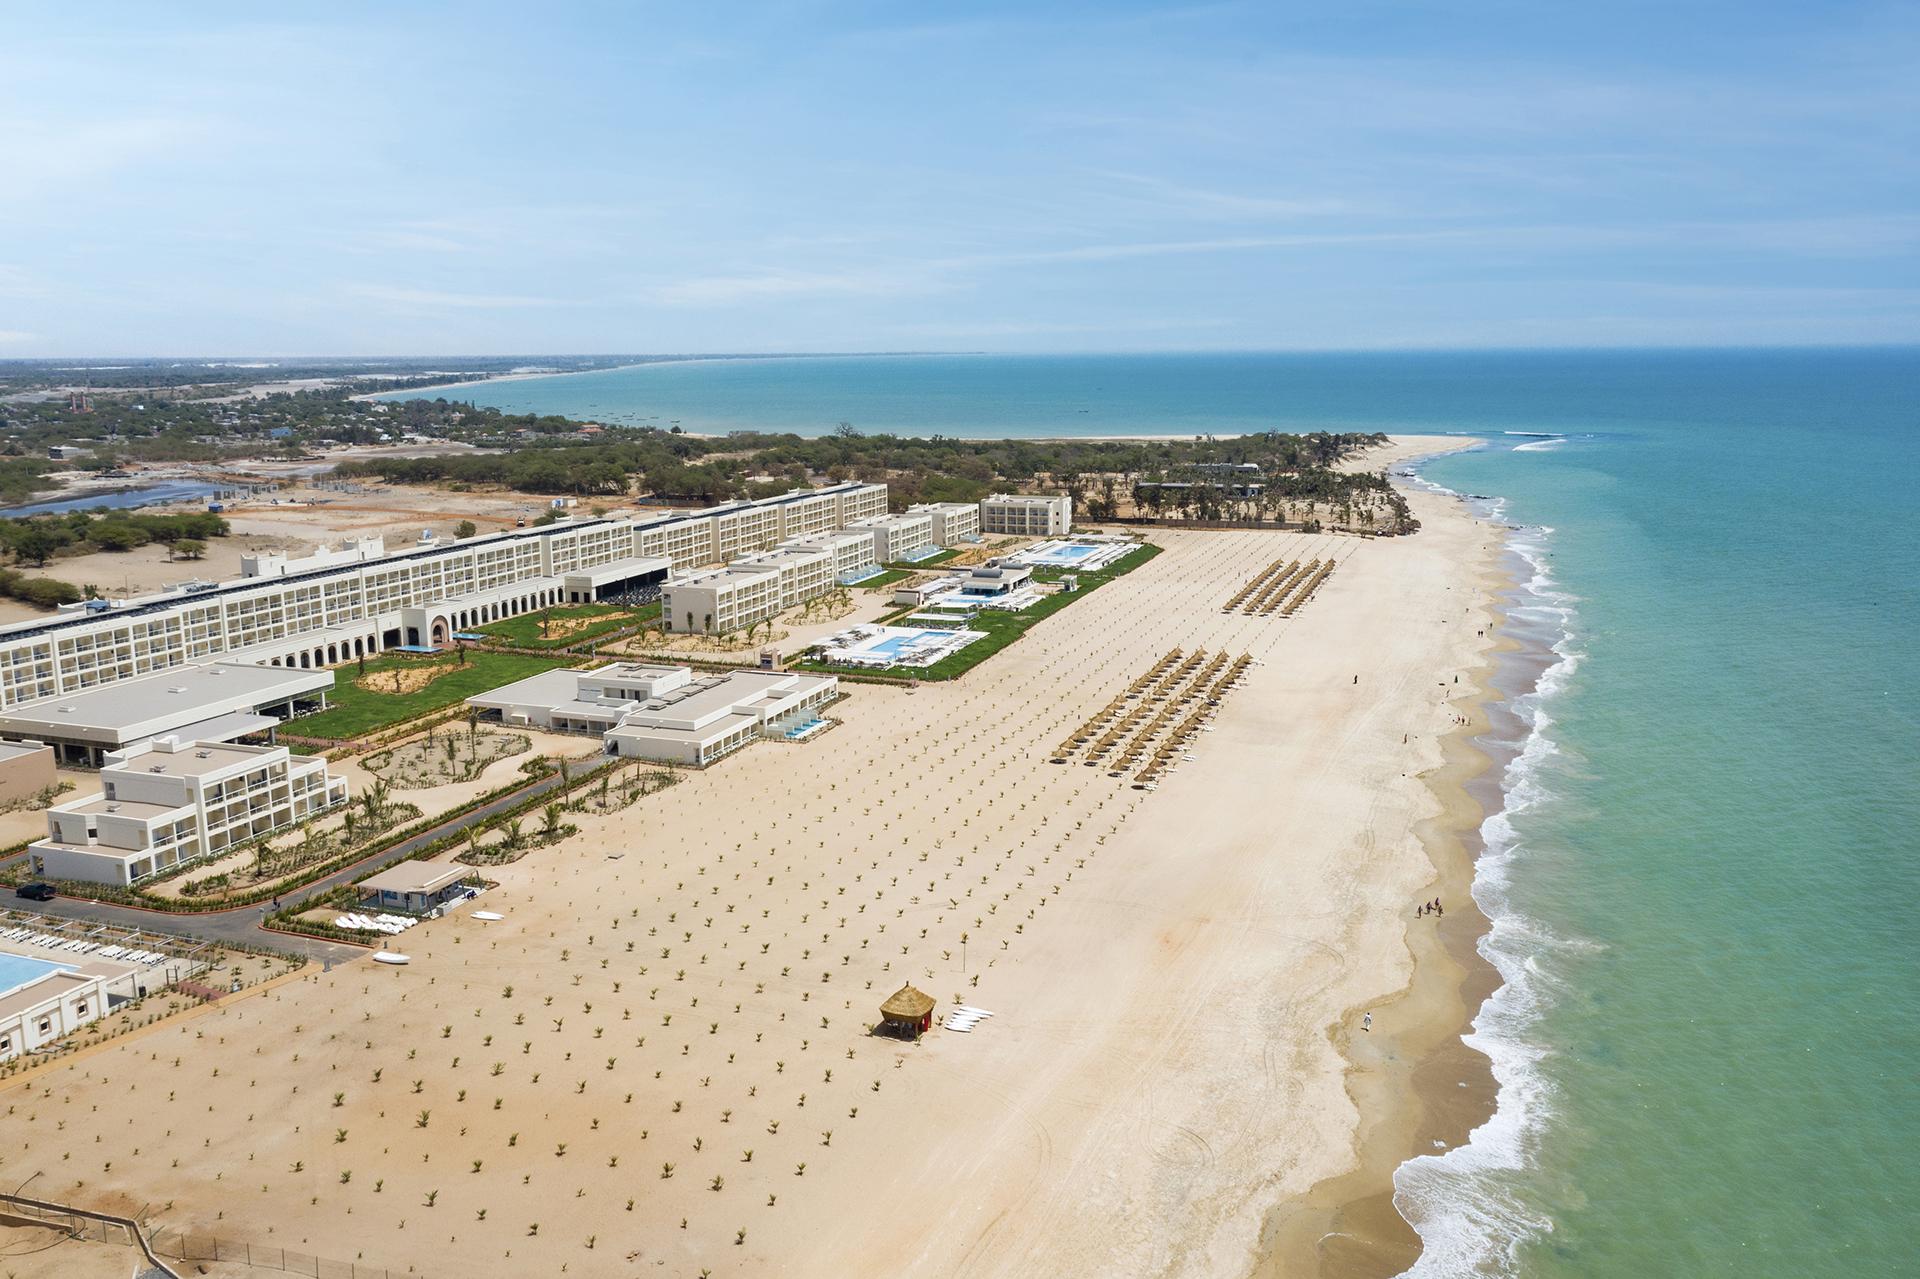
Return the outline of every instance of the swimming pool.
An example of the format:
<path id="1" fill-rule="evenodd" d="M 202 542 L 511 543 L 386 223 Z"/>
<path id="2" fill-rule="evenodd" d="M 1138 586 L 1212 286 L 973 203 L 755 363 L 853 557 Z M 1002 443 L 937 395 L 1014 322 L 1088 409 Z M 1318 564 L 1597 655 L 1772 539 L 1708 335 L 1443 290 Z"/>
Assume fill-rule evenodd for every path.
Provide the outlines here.
<path id="1" fill-rule="evenodd" d="M 1056 541 L 1043 542 L 1010 556 L 1008 562 L 1045 567 L 1099 569 L 1109 566 L 1131 553 L 1137 544 L 1125 541 L 1089 542 Z"/>
<path id="2" fill-rule="evenodd" d="M 54 972 L 61 971 L 69 966 L 27 956 L 4 952 L 0 952 L 0 995 L 4 995 L 34 982 Z"/>
<path id="3" fill-rule="evenodd" d="M 830 638 L 820 646 L 822 655 L 827 662 L 865 667 L 907 666 L 924 668 L 983 636 L 982 632 L 944 628 L 887 627 L 864 624 Z"/>

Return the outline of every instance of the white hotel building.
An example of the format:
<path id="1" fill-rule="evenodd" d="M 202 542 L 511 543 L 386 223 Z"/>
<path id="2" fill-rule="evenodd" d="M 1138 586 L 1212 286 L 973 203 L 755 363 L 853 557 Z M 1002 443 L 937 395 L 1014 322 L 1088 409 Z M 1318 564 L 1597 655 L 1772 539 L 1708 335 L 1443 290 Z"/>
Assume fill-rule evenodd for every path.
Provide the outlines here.
<path id="1" fill-rule="evenodd" d="M 932 515 L 922 511 L 889 516 L 882 516 L 856 521 L 850 527 L 850 531 L 868 531 L 874 540 L 875 559 L 882 564 L 894 563 L 913 558 L 923 558 L 938 548 Z"/>
<path id="2" fill-rule="evenodd" d="M 1072 520 L 1072 499 L 1065 495 L 995 494 L 980 502 L 981 532 L 987 535 L 1031 537 L 1062 537 L 1070 532 Z"/>
<path id="3" fill-rule="evenodd" d="M 929 504 L 898 515 L 869 515 L 852 519 L 837 531 L 792 537 L 766 553 L 742 555 L 723 567 L 669 581 L 661 590 L 663 628 L 672 633 L 725 634 L 744 630 L 799 604 L 830 592 L 838 584 L 853 584 L 890 562 L 927 558 L 938 549 L 979 538 L 978 508 L 961 504 Z"/>
<path id="4" fill-rule="evenodd" d="M 939 546 L 945 547 L 981 540 L 981 506 L 977 503 L 927 503 L 908 507 L 907 516 L 927 515 L 931 520 L 933 540 Z"/>
<path id="5" fill-rule="evenodd" d="M 49 835 L 27 848 L 34 873 L 54 878 L 128 885 L 185 862 L 211 857 L 347 802 L 347 779 L 332 777 L 324 758 L 293 757 L 285 747 L 249 746 L 161 737 L 110 755 L 101 771 L 102 793 L 51 807 L 47 813 Z"/>
<path id="6" fill-rule="evenodd" d="M 168 592 L 120 601 L 89 601 L 51 618 L 0 626 L 0 738 L 22 736 L 7 720 L 17 715 L 48 731 L 28 733 L 55 746 L 65 759 L 97 760 L 101 749 L 118 743 L 61 734 L 65 706 L 77 694 L 150 677 L 177 683 L 171 674 L 215 662 L 314 670 L 313 687 L 275 688 L 251 711 L 282 707 L 332 686 L 320 669 L 395 648 L 443 648 L 457 631 L 557 604 L 618 596 L 656 587 L 674 571 L 720 562 L 886 513 L 885 485 L 848 483 L 758 501 L 640 519 L 573 520 L 444 543 L 429 539 L 392 553 L 374 539 L 294 561 L 272 555 L 249 557 L 246 576 L 219 584 L 191 583 Z M 170 732 L 208 718 L 182 703 L 154 732 Z"/>

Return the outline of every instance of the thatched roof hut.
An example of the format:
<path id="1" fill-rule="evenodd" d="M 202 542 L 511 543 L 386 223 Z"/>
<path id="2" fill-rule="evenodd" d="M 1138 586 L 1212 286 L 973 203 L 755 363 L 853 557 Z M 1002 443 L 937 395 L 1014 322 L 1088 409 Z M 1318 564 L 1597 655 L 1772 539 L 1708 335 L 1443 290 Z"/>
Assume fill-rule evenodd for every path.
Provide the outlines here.
<path id="1" fill-rule="evenodd" d="M 930 996 L 907 983 L 886 1000 L 881 1007 L 882 1023 L 879 1029 L 888 1033 L 902 1034 L 913 1039 L 931 1028 L 933 1011 L 936 1001 Z"/>

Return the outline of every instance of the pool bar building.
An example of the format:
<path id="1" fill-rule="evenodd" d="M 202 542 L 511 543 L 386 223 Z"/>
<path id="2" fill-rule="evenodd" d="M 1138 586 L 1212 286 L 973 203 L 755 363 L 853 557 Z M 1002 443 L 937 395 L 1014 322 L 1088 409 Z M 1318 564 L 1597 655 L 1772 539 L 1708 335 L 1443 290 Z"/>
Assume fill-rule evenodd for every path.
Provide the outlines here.
<path id="1" fill-rule="evenodd" d="M 774 671 L 740 671 L 698 676 L 688 667 L 623 662 L 595 670 L 552 670 L 467 700 L 484 717 L 507 725 L 601 735 L 606 754 L 701 768 L 754 742 L 767 739 L 805 740 L 827 727 L 821 714 L 840 696 L 835 677 Z"/>

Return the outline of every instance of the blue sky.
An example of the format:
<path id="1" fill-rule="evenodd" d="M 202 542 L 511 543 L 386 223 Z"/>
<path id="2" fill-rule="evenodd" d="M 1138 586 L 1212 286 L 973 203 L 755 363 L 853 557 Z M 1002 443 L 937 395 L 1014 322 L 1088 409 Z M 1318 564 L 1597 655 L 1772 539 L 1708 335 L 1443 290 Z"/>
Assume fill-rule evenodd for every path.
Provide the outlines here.
<path id="1" fill-rule="evenodd" d="M 1920 6 L 1909 4 L 1632 3 L 1000 4 L 915 3 L 420 5 L 10 3 L 0 44 L 0 355 L 341 354 L 966 349 L 1029 351 L 1849 343 L 1920 341 Z"/>

